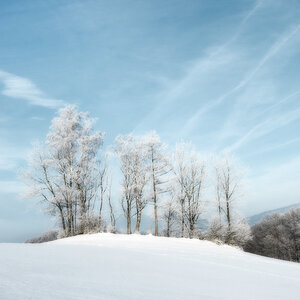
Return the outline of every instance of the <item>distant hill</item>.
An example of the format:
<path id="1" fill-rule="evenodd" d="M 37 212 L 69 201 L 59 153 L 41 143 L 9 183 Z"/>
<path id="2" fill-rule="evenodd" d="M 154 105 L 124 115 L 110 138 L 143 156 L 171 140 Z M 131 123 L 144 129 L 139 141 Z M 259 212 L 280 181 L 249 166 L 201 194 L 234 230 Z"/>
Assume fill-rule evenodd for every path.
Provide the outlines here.
<path id="1" fill-rule="evenodd" d="M 248 217 L 247 220 L 250 226 L 255 225 L 253 224 L 259 223 L 262 219 L 268 215 L 275 213 L 284 213 L 290 209 L 298 207 L 300 207 L 300 203 L 296 203 L 291 205 L 279 208 L 273 210 L 265 211 L 255 215 Z"/>

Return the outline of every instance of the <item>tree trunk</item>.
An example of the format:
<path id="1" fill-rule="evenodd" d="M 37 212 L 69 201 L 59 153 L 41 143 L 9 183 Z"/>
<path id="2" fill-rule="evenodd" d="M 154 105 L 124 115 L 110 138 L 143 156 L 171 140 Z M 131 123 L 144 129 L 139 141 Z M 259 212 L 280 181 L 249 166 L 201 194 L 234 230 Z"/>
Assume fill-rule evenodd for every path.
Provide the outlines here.
<path id="1" fill-rule="evenodd" d="M 231 229 L 231 224 L 230 211 L 229 200 L 227 196 L 226 198 L 226 212 L 227 216 L 228 230 L 230 233 Z"/>
<path id="2" fill-rule="evenodd" d="M 170 221 L 171 215 L 170 217 L 170 213 L 169 211 L 167 222 L 167 232 L 166 233 L 167 237 L 170 237 Z"/>
<path id="3" fill-rule="evenodd" d="M 85 200 L 81 199 L 80 204 L 81 221 L 80 226 L 80 233 L 85 233 L 86 227 L 86 213 L 84 201 Z"/>
<path id="4" fill-rule="evenodd" d="M 104 194 L 103 196 L 104 192 L 102 184 L 104 183 L 101 183 L 100 198 L 100 203 L 99 216 L 100 225 L 102 222 L 102 214 L 103 202 Z"/>
<path id="5" fill-rule="evenodd" d="M 139 233 L 141 221 L 141 215 L 142 211 L 141 204 L 139 203 L 135 204 L 137 205 L 137 215 L 135 231 L 133 232 L 138 233 Z M 139 202 L 139 201 L 140 200 L 136 201 Z"/>
<path id="6" fill-rule="evenodd" d="M 111 226 L 112 226 L 114 231 L 115 231 L 116 221 L 114 212 L 113 207 L 111 201 L 111 186 L 110 188 L 108 197 L 108 201 L 110 209 L 110 218 Z"/>
<path id="7" fill-rule="evenodd" d="M 157 236 L 158 234 L 158 222 L 157 207 L 156 189 L 155 184 L 153 184 L 154 192 L 154 196 L 153 201 L 154 199 L 154 210 L 155 226 L 155 231 L 154 235 Z"/>
<path id="8" fill-rule="evenodd" d="M 232 238 L 231 226 L 230 209 L 229 203 L 229 199 L 226 194 L 226 214 L 228 227 L 227 230 L 226 243 L 230 243 Z"/>
<path id="9" fill-rule="evenodd" d="M 184 201 L 185 200 L 181 199 L 181 237 L 184 237 Z"/>
<path id="10" fill-rule="evenodd" d="M 158 234 L 158 224 L 157 207 L 157 199 L 156 182 L 155 176 L 154 163 L 153 149 L 152 147 L 151 155 L 152 173 L 153 190 L 153 194 L 154 210 L 155 228 L 155 230 L 154 235 L 157 236 Z"/>
<path id="11" fill-rule="evenodd" d="M 66 232 L 66 227 L 64 218 L 62 209 L 60 205 L 58 206 L 59 210 L 61 219 L 62 227 L 65 234 Z"/>
<path id="12" fill-rule="evenodd" d="M 127 234 L 131 234 L 131 212 L 129 207 L 129 203 L 127 203 L 127 213 L 126 217 L 127 221 Z"/>

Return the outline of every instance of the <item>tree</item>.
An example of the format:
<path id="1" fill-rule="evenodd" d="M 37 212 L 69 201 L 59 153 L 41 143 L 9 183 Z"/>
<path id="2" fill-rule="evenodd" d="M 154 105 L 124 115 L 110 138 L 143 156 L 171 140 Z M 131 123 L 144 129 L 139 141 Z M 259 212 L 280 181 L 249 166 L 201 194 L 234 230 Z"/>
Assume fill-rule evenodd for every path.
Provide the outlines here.
<path id="1" fill-rule="evenodd" d="M 139 232 L 142 216 L 142 212 L 146 205 L 147 201 L 144 196 L 144 189 L 147 182 L 147 172 L 146 157 L 147 159 L 145 148 L 141 140 L 136 139 L 133 135 L 119 135 L 116 139 L 114 149 L 119 157 L 122 176 L 122 195 L 121 204 L 127 223 L 127 234 L 131 234 L 131 221 L 133 216 L 136 216 L 136 221 L 135 232 Z"/>
<path id="2" fill-rule="evenodd" d="M 93 206 L 97 193 L 99 185 L 98 176 L 98 167 L 99 160 L 98 153 L 103 141 L 103 134 L 100 132 L 93 132 L 93 121 L 87 113 L 79 112 L 76 106 L 66 106 L 58 111 L 58 116 L 53 119 L 44 147 L 36 147 L 29 163 L 29 168 L 26 174 L 31 190 L 31 194 L 41 199 L 46 203 L 50 213 L 59 216 L 63 230 L 67 236 L 75 234 L 76 232 L 83 233 L 86 231 L 86 223 Z M 80 222 L 80 226 L 77 229 L 77 218 Z"/>
<path id="3" fill-rule="evenodd" d="M 146 148 L 146 153 L 149 163 L 149 168 L 150 176 L 149 176 L 151 183 L 152 198 L 154 210 L 154 214 L 155 230 L 154 235 L 157 236 L 158 234 L 158 211 L 159 195 L 168 191 L 166 184 L 169 180 L 165 177 L 170 171 L 170 164 L 167 156 L 162 152 L 166 149 L 166 145 L 161 142 L 160 138 L 155 131 L 153 131 L 143 137 L 143 142 Z"/>
<path id="4" fill-rule="evenodd" d="M 181 233 L 181 237 L 184 237 L 185 221 L 185 203 L 186 197 L 184 189 L 185 182 L 184 184 L 185 177 L 187 173 L 187 168 L 185 164 L 185 144 L 181 143 L 182 144 L 177 144 L 174 156 L 172 160 L 173 163 L 172 170 L 174 174 L 174 184 L 173 188 L 176 192 L 178 203 L 179 201 L 180 209 L 180 213 Z"/>
<path id="5" fill-rule="evenodd" d="M 174 228 L 176 225 L 178 218 L 178 211 L 176 207 L 176 203 L 174 200 L 175 196 L 172 190 L 168 193 L 170 193 L 170 197 L 164 204 L 162 208 L 163 208 L 162 219 L 165 223 L 165 227 L 163 232 L 164 236 L 169 237 L 173 235 L 176 228 Z"/>
<path id="6" fill-rule="evenodd" d="M 208 231 L 206 237 L 208 240 L 215 241 L 224 242 L 224 235 L 225 237 L 224 230 L 224 226 L 220 220 L 220 219 L 219 215 L 217 218 L 213 218 L 209 225 Z"/>
<path id="7" fill-rule="evenodd" d="M 177 145 L 175 154 L 173 170 L 175 177 L 175 183 L 177 186 L 177 197 L 179 201 L 181 209 L 181 235 L 184 236 L 184 228 L 186 227 L 190 238 L 194 238 L 196 226 L 203 209 L 202 191 L 204 187 L 203 184 L 205 176 L 205 165 L 199 154 L 192 150 L 190 150 L 190 144 L 182 143 Z"/>
<path id="8" fill-rule="evenodd" d="M 246 244 L 251 238 L 251 230 L 246 220 L 242 218 L 238 219 L 240 220 L 237 220 L 233 223 L 230 243 L 234 245 L 236 245 L 242 248 L 246 245 Z"/>
<path id="9" fill-rule="evenodd" d="M 236 167 L 238 166 L 234 164 L 234 159 L 226 156 L 223 160 L 219 158 L 215 166 L 215 174 L 216 178 L 215 182 L 215 186 L 217 198 L 217 202 L 218 214 L 221 221 L 221 214 L 224 213 L 227 225 L 227 236 L 226 241 L 230 243 L 232 232 L 232 222 L 233 224 L 232 215 L 232 207 L 234 202 L 241 196 L 240 193 L 242 174 L 241 170 Z"/>
<path id="10" fill-rule="evenodd" d="M 111 192 L 107 190 L 109 189 L 111 184 L 109 183 L 108 172 L 107 159 L 105 158 L 99 166 L 99 186 L 100 194 L 99 213 L 99 222 L 102 223 L 102 213 L 105 195 L 106 195 L 108 191 L 109 193 Z M 110 199 L 110 194 L 109 197 Z"/>
<path id="11" fill-rule="evenodd" d="M 111 232 L 115 232 L 116 230 L 116 219 L 115 215 L 114 210 L 111 199 L 111 193 L 112 183 L 111 176 L 109 180 L 108 193 L 108 200 L 110 215 L 110 230 Z"/>

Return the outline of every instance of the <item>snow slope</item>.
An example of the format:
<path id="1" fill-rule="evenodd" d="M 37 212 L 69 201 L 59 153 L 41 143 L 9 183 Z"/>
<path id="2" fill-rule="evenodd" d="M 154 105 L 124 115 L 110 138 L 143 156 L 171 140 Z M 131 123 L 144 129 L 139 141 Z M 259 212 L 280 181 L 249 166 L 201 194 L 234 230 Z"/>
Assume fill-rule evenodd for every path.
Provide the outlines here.
<path id="1" fill-rule="evenodd" d="M 245 253 L 237 249 L 227 246 L 220 246 L 205 241 L 132 235 L 116 235 L 104 233 L 75 237 L 42 244 L 0 244 L 0 300 L 13 299 L 36 299 L 40 300 L 49 299 L 78 299 L 82 300 L 95 299 L 137 299 L 141 300 L 152 299 L 186 299 L 222 299 L 226 300 L 261 299 L 283 300 L 300 299 L 300 264 L 276 260 Z"/>

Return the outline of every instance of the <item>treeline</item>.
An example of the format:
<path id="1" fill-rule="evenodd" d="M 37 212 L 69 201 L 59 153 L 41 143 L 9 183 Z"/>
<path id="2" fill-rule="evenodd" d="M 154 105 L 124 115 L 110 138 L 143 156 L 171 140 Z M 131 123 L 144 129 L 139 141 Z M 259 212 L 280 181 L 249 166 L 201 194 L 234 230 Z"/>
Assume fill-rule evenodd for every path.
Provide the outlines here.
<path id="1" fill-rule="evenodd" d="M 243 246 L 250 237 L 250 230 L 245 220 L 238 215 L 233 206 L 241 196 L 241 186 L 242 174 L 235 162 L 227 157 L 214 159 L 213 166 L 188 143 L 179 143 L 171 152 L 154 131 L 143 136 L 123 135 L 117 136 L 113 144 L 105 153 L 102 149 L 104 134 L 93 130 L 93 121 L 87 113 L 79 112 L 75 106 L 68 106 L 59 110 L 57 116 L 53 120 L 44 144 L 36 145 L 24 176 L 29 188 L 28 196 L 38 198 L 43 204 L 47 212 L 56 218 L 64 236 L 69 236 L 91 232 L 99 232 L 105 230 L 114 232 L 121 229 L 116 224 L 120 218 L 119 211 L 126 221 L 126 230 L 128 234 L 140 232 L 143 215 L 146 208 L 152 210 L 154 226 L 153 235 L 160 235 L 207 239 Z M 200 217 L 209 210 L 212 217 L 208 220 L 209 226 L 205 231 L 199 227 Z"/>
<path id="2" fill-rule="evenodd" d="M 252 238 L 246 244 L 244 248 L 247 251 L 252 253 L 280 259 L 298 262 L 300 261 L 300 208 L 293 209 L 283 214 L 275 213 L 264 218 L 260 223 L 256 224 L 251 228 Z"/>

